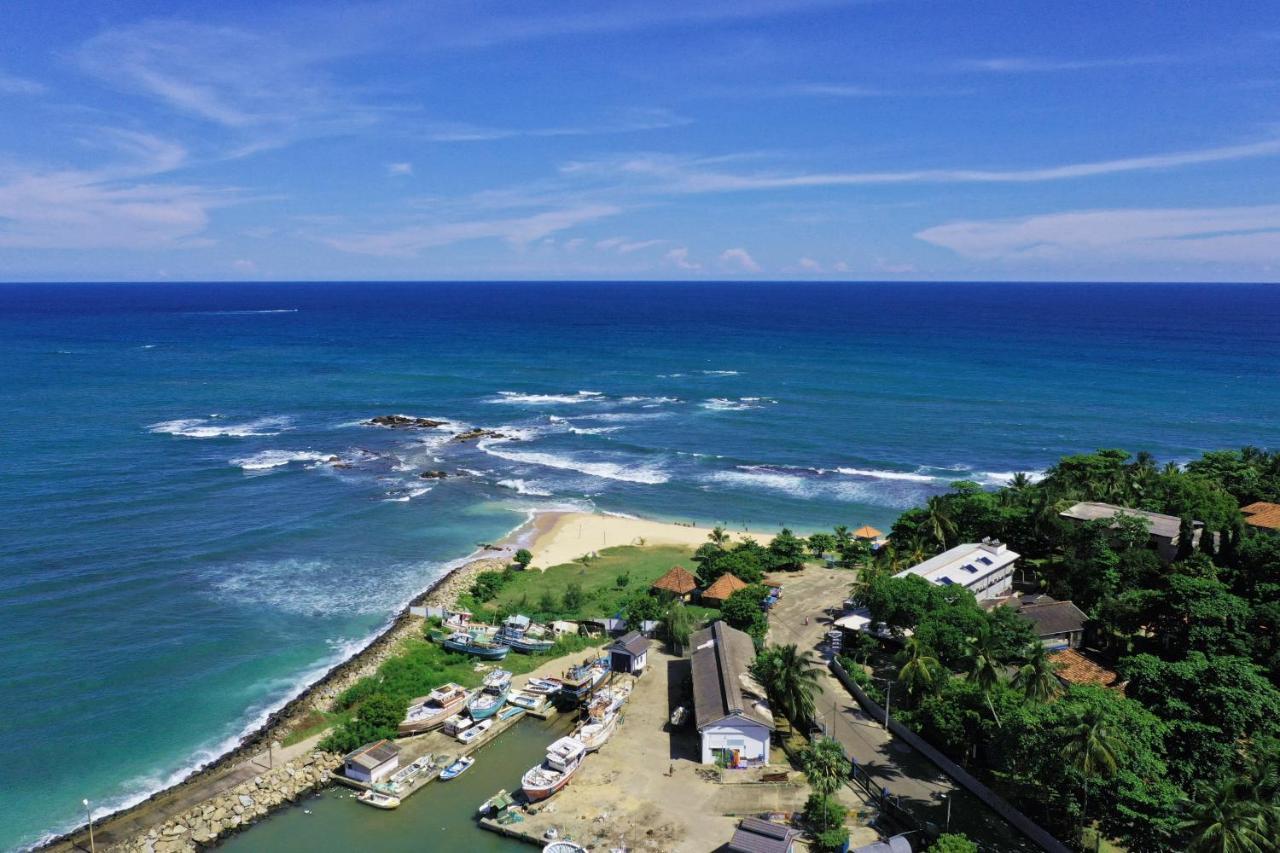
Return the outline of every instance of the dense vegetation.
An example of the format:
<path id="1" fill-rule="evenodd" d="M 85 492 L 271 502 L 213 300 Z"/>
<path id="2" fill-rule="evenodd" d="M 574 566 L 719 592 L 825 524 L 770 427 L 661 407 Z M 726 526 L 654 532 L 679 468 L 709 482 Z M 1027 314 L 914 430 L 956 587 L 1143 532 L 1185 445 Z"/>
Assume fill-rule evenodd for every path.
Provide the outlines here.
<path id="1" fill-rule="evenodd" d="M 1259 500 L 1280 502 L 1280 455 L 1247 449 L 1211 453 L 1184 466 L 1160 465 L 1148 455 L 1109 450 L 1063 458 L 1038 483 L 1023 474 L 993 493 L 967 481 L 899 517 L 888 545 L 866 566 L 852 594 L 899 634 L 912 631 L 897 656 L 902 718 L 956 760 L 983 774 L 994 786 L 1063 839 L 1079 839 L 1091 823 L 1132 850 L 1275 851 L 1280 828 L 1280 534 L 1245 526 L 1238 507 Z M 1060 687 L 1051 660 L 1005 607 L 985 614 L 967 592 L 890 575 L 949 546 L 995 536 L 1023 555 L 1024 581 L 1081 607 L 1089 615 L 1092 643 L 1110 655 L 1127 686 L 1126 692 L 1089 686 Z M 1134 516 L 1075 525 L 1058 514 L 1077 501 L 1102 501 L 1182 518 L 1177 557 L 1166 565 L 1148 545 L 1147 520 Z M 1205 523 L 1196 546 L 1191 521 Z"/>

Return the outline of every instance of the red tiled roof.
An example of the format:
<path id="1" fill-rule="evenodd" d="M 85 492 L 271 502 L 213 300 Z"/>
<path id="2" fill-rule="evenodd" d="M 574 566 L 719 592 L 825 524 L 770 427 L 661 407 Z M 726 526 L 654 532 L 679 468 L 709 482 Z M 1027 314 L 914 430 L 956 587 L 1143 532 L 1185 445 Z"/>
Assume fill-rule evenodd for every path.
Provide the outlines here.
<path id="1" fill-rule="evenodd" d="M 1120 682 L 1118 674 L 1093 658 L 1074 649 L 1067 649 L 1050 654 L 1050 658 L 1057 664 L 1056 675 L 1062 680 L 1070 684 L 1100 686 L 1124 692 L 1124 683 Z"/>
<path id="2" fill-rule="evenodd" d="M 1241 512 L 1247 516 L 1245 520 L 1248 524 L 1258 527 L 1276 530 L 1280 530 L 1280 504 L 1259 501 L 1241 508 Z"/>
<path id="3" fill-rule="evenodd" d="M 736 576 L 727 572 L 721 576 L 702 593 L 702 599 L 724 601 L 735 591 L 745 588 L 747 584 Z"/>
<path id="4" fill-rule="evenodd" d="M 684 595 L 693 591 L 697 586 L 695 578 L 681 566 L 675 566 L 652 584 L 652 588 L 674 593 L 678 595 Z"/>

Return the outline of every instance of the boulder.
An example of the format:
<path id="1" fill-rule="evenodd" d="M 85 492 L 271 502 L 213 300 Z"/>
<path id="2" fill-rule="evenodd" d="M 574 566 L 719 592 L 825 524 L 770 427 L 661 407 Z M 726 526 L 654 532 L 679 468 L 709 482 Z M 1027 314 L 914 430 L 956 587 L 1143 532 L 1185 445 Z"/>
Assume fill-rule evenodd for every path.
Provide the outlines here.
<path id="1" fill-rule="evenodd" d="M 445 425 L 446 421 L 438 421 L 425 418 L 400 415 L 381 415 L 368 419 L 364 424 L 397 429 L 427 429 L 439 427 Z"/>
<path id="2" fill-rule="evenodd" d="M 473 428 L 473 429 L 465 431 L 454 436 L 450 441 L 459 443 L 486 438 L 516 440 L 515 438 L 506 436 L 496 431 L 482 428 Z"/>
<path id="3" fill-rule="evenodd" d="M 420 472 L 418 476 L 423 479 L 442 479 L 449 476 L 445 471 L 435 470 L 426 471 Z"/>

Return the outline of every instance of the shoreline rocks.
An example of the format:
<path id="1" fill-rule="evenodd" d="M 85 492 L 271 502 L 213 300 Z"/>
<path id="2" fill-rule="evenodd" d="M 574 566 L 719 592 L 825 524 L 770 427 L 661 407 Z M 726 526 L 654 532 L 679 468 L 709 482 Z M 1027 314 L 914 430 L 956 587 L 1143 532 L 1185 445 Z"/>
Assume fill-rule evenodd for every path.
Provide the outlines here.
<path id="1" fill-rule="evenodd" d="M 365 421 L 364 425 L 378 426 L 395 429 L 431 429 L 444 426 L 449 422 L 419 417 L 400 415 L 379 415 Z"/>
<path id="2" fill-rule="evenodd" d="M 450 441 L 456 443 L 460 443 L 484 438 L 510 440 L 517 440 L 515 437 L 508 436 L 496 431 L 477 427 L 458 434 L 452 437 Z"/>

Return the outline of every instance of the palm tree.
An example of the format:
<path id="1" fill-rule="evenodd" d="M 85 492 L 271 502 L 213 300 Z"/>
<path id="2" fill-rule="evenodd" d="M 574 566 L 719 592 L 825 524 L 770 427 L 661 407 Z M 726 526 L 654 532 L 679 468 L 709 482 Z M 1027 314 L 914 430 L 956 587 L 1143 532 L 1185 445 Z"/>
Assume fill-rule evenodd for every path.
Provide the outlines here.
<path id="1" fill-rule="evenodd" d="M 773 705 L 793 722 L 805 722 L 813 718 L 815 706 L 814 695 L 819 688 L 819 675 L 822 671 L 808 652 L 800 652 L 795 644 L 770 647 L 759 655 L 752 667 L 752 673 L 765 689 Z"/>
<path id="2" fill-rule="evenodd" d="M 723 526 L 716 525 L 708 535 L 709 540 L 718 547 L 723 548 L 726 546 L 730 539 L 729 535 Z"/>
<path id="3" fill-rule="evenodd" d="M 932 655 L 931 650 L 914 635 L 906 640 L 898 658 L 902 663 L 897 678 L 911 698 L 913 703 L 922 695 L 934 692 L 945 677 L 945 672 L 938 659 Z"/>
<path id="4" fill-rule="evenodd" d="M 904 548 L 907 559 L 914 565 L 923 562 L 930 554 L 930 549 L 925 538 L 918 533 L 911 536 L 904 544 Z"/>
<path id="5" fill-rule="evenodd" d="M 1079 716 L 1066 730 L 1067 740 L 1062 752 L 1063 757 L 1068 765 L 1073 767 L 1082 774 L 1084 785 L 1084 803 L 1081 817 L 1082 825 L 1087 816 L 1090 777 L 1095 775 L 1107 777 L 1116 771 L 1122 743 L 1108 724 L 1104 714 L 1094 709 Z"/>
<path id="6" fill-rule="evenodd" d="M 989 626 L 984 624 L 976 637 L 969 638 L 969 645 L 966 658 L 966 667 L 968 674 L 968 680 L 976 684 L 986 700 L 998 727 L 1002 725 L 991 698 L 991 692 L 1002 682 L 1002 665 L 996 652 L 994 636 Z"/>
<path id="7" fill-rule="evenodd" d="M 834 529 L 835 546 L 834 549 L 837 553 L 845 552 L 853 540 L 852 534 L 846 525 L 837 525 Z"/>
<path id="8" fill-rule="evenodd" d="M 1266 816 L 1259 804 L 1250 797 L 1250 788 L 1241 778 L 1227 778 L 1215 785 L 1202 788 L 1195 800 L 1187 802 L 1187 817 L 1178 824 L 1189 840 L 1187 849 L 1193 853 L 1260 853 L 1276 849 L 1271 844 L 1272 837 Z"/>
<path id="9" fill-rule="evenodd" d="M 1020 689 L 1028 700 L 1039 703 L 1046 703 L 1057 697 L 1062 691 L 1062 685 L 1055 673 L 1058 666 L 1050 657 L 1044 645 L 1038 642 L 1030 645 L 1024 656 L 1024 661 L 1013 677 L 1012 682 L 1013 686 Z"/>
<path id="10" fill-rule="evenodd" d="M 802 767 L 811 786 L 821 799 L 823 804 L 823 823 L 822 830 L 826 831 L 827 802 L 832 795 L 838 791 L 850 772 L 850 764 L 839 742 L 829 737 L 825 737 L 816 741 L 804 750 L 800 757 Z"/>
<path id="11" fill-rule="evenodd" d="M 950 509 L 942 496 L 936 495 L 928 499 L 925 509 L 926 514 L 925 521 L 926 528 L 940 547 L 945 550 L 949 538 L 954 536 L 958 530 Z"/>

